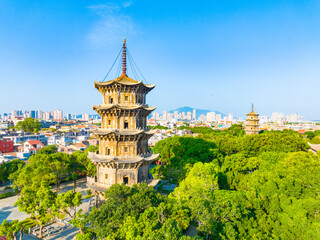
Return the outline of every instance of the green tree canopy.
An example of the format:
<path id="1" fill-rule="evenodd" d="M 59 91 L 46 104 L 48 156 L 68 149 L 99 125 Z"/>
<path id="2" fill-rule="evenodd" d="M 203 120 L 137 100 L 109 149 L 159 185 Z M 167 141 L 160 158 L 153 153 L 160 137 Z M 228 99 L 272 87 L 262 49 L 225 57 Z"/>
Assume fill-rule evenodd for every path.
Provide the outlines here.
<path id="1" fill-rule="evenodd" d="M 18 130 L 23 130 L 23 131 L 32 133 L 37 132 L 41 129 L 41 123 L 37 120 L 33 118 L 29 117 L 22 121 L 19 121 L 15 127 Z"/>

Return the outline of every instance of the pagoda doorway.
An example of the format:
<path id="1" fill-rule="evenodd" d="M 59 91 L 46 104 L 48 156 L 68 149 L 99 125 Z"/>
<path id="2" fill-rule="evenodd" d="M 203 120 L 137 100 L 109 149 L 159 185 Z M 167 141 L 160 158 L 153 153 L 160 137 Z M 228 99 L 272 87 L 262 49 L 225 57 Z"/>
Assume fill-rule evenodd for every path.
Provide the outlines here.
<path id="1" fill-rule="evenodd" d="M 123 177 L 123 182 L 126 184 L 130 183 L 129 182 L 129 178 L 130 177 L 127 176 Z"/>

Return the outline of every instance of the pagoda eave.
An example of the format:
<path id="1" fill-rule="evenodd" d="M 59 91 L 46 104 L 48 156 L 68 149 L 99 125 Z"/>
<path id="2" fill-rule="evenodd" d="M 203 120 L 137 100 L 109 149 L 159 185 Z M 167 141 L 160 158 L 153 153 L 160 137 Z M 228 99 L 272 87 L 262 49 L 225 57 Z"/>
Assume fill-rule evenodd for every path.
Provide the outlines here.
<path id="1" fill-rule="evenodd" d="M 114 79 L 107 82 L 103 82 L 99 81 L 100 82 L 94 82 L 94 87 L 98 89 L 101 87 L 108 87 L 114 84 L 117 84 L 125 86 L 140 86 L 144 87 L 149 90 L 151 90 L 155 87 L 154 83 L 153 85 L 145 84 L 141 81 L 136 81 L 132 79 L 131 80 L 133 81 L 122 81 L 118 79 Z M 126 78 L 129 79 L 131 78 Z"/>
<path id="2" fill-rule="evenodd" d="M 93 110 L 98 111 L 107 111 L 114 108 L 122 110 L 131 110 L 142 109 L 146 111 L 152 111 L 156 109 L 156 107 L 149 107 L 145 105 L 139 104 L 140 105 L 127 106 L 123 106 L 116 104 L 109 104 L 107 105 L 103 105 L 93 106 Z"/>
<path id="3" fill-rule="evenodd" d="M 155 132 L 154 130 L 146 130 L 128 131 L 122 131 L 111 129 L 113 130 L 107 131 L 102 131 L 98 129 L 94 130 L 91 131 L 91 132 L 96 135 L 100 136 L 115 135 L 127 136 L 144 135 L 148 135 L 152 136 Z"/>
<path id="4" fill-rule="evenodd" d="M 88 157 L 95 165 L 98 164 L 134 164 L 138 163 L 151 162 L 155 160 L 155 159 L 159 157 L 159 154 L 142 155 L 138 156 L 118 157 L 103 155 L 101 155 L 93 153 L 92 153 L 88 155 Z"/>

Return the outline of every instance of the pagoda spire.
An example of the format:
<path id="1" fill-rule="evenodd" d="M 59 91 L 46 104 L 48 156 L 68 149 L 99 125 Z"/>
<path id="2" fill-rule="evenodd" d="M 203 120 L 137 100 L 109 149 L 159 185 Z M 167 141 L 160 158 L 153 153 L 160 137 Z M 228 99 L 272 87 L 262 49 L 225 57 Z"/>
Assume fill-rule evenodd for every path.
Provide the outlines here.
<path id="1" fill-rule="evenodd" d="M 253 101 L 252 104 L 252 112 L 254 112 L 253 109 L 254 111 L 253 105 Z"/>
<path id="2" fill-rule="evenodd" d="M 126 69 L 127 71 L 126 66 L 126 40 L 124 37 L 123 44 L 123 49 L 122 64 L 122 75 L 126 76 Z"/>

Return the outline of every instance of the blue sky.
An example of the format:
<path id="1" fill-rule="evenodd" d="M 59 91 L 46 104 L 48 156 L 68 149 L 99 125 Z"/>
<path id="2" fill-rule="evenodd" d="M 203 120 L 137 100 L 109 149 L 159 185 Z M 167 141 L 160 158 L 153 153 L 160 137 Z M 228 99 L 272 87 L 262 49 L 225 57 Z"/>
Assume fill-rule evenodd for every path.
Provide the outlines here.
<path id="1" fill-rule="evenodd" d="M 14 109 L 41 109 L 45 111 L 60 108 L 65 112 L 80 113 L 84 112 L 93 113 L 92 106 L 101 103 L 101 95 L 93 86 L 93 82 L 102 80 L 114 61 L 121 47 L 123 37 L 127 37 L 127 46 L 147 81 L 158 85 L 148 96 L 148 102 L 158 107 L 158 111 L 169 110 L 184 106 L 215 110 L 241 117 L 249 111 L 253 100 L 257 112 L 268 115 L 273 112 L 298 113 L 304 115 L 308 119 L 320 119 L 319 97 L 320 79 L 320 1 L 227 0 L 195 1 L 144 0 L 138 1 L 52 0 L 0 0 L 0 112 L 8 112 Z"/>

